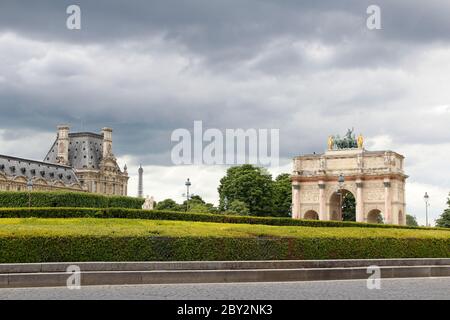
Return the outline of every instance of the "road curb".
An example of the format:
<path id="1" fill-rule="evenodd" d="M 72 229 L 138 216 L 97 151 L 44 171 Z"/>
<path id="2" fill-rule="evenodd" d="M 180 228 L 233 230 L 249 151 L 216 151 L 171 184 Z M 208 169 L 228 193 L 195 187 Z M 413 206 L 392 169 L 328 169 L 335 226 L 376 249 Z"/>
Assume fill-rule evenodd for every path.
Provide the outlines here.
<path id="1" fill-rule="evenodd" d="M 365 267 L 301 268 L 279 269 L 275 268 L 267 269 L 249 269 L 185 270 L 166 270 L 112 271 L 84 271 L 81 266 L 80 280 L 81 286 L 98 285 L 125 285 L 148 284 L 205 283 L 259 282 L 338 280 L 366 279 L 373 274 Z M 33 287 L 58 287 L 67 285 L 67 281 L 74 273 L 58 272 L 41 272 L 37 273 L 18 273 L 0 274 L 0 288 Z M 412 266 L 380 266 L 380 279 L 389 278 L 432 277 L 450 277 L 450 265 L 416 265 Z"/>
<path id="2" fill-rule="evenodd" d="M 336 268 L 359 267 L 367 267 L 373 265 L 380 266 L 429 266 L 450 265 L 450 258 L 409 258 L 405 259 L 353 259 L 331 260 L 271 260 L 263 261 L 259 260 L 255 261 L 182 261 L 160 262 L 64 262 L 38 263 L 0 264 L 0 274 L 13 273 L 18 273 L 65 272 L 70 265 L 78 265 L 83 271 L 136 271 L 169 270 L 216 270 L 269 269 L 290 269 L 313 268 Z"/>

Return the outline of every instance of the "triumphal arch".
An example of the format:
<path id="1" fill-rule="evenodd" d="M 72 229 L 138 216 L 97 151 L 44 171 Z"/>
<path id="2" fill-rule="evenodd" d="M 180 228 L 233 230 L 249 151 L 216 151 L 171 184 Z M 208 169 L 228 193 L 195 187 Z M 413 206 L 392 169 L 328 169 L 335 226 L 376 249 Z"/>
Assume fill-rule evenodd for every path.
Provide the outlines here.
<path id="1" fill-rule="evenodd" d="M 404 156 L 392 151 L 368 151 L 364 149 L 364 139 L 361 134 L 356 138 L 351 129 L 343 138 L 336 136 L 329 136 L 327 151 L 322 154 L 312 154 L 299 156 L 294 158 L 294 165 L 292 177 L 292 217 L 299 219 L 342 220 L 342 209 L 343 197 L 350 192 L 355 200 L 356 221 L 374 223 L 382 221 L 388 224 L 406 225 L 405 202 L 405 181 L 407 177 L 404 172 Z"/>

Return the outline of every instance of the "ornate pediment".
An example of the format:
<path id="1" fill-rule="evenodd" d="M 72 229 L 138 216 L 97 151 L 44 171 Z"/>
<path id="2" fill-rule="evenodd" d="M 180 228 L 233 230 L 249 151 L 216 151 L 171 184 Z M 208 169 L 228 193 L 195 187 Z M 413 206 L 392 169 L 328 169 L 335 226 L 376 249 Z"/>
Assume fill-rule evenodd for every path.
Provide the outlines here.
<path id="1" fill-rule="evenodd" d="M 118 166 L 116 158 L 112 156 L 109 156 L 109 157 L 102 159 L 101 163 L 100 164 L 100 170 L 103 171 L 110 171 L 117 172 L 121 173 L 120 167 Z"/>

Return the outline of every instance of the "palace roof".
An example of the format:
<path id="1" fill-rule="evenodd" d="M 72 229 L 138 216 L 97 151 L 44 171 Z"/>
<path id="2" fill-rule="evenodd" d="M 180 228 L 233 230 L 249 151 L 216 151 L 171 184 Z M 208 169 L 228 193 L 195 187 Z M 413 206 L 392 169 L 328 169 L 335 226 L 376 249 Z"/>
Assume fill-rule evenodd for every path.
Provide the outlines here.
<path id="1" fill-rule="evenodd" d="M 89 169 L 98 170 L 103 157 L 103 135 L 89 132 L 82 132 L 78 133 L 69 133 L 68 159 L 70 166 L 78 170 Z M 55 163 L 57 162 L 57 138 L 43 161 Z"/>
<path id="2" fill-rule="evenodd" d="M 0 155 L 0 172 L 8 176 L 22 176 L 28 179 L 37 178 L 41 178 L 48 181 L 60 181 L 66 184 L 79 183 L 78 179 L 73 169 L 67 166 L 51 163 L 15 157 L 3 155 Z"/>

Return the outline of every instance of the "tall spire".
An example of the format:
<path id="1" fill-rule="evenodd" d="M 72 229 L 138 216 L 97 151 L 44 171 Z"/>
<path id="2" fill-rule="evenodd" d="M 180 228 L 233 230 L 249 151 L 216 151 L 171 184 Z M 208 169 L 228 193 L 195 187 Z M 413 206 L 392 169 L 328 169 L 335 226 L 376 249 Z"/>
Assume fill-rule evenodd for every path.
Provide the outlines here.
<path id="1" fill-rule="evenodd" d="M 139 176 L 138 183 L 138 196 L 139 198 L 143 198 L 143 169 L 141 164 L 138 171 Z"/>

